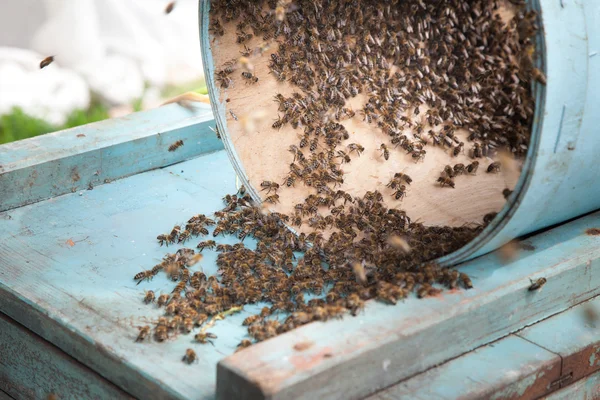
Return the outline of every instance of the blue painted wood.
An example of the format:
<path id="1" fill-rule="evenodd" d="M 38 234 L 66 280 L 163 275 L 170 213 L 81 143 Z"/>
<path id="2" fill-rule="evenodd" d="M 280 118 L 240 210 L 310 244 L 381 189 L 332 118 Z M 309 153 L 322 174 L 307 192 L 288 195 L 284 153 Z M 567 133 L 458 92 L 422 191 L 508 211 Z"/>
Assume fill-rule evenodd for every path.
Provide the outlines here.
<path id="1" fill-rule="evenodd" d="M 110 181 L 141 172 L 162 167 L 209 152 L 222 149 L 222 143 L 208 127 L 214 125 L 210 107 L 201 103 L 194 103 L 198 106 L 191 110 L 174 104 L 151 110 L 20 141 L 0 146 L 0 212 L 74 191 L 88 189 L 89 185 L 97 186 Z M 177 140 L 184 140 L 184 146 L 170 153 L 167 148 Z"/>
<path id="2" fill-rule="evenodd" d="M 583 377 L 600 370 L 600 336 L 597 331 L 600 327 L 600 297 L 573 308 L 557 316 L 541 322 L 518 333 L 518 335 L 551 351 L 561 356 L 563 360 L 563 370 L 562 375 L 573 375 L 565 384 L 569 384 Z"/>
<path id="3" fill-rule="evenodd" d="M 51 344 L 40 338 L 0 313 L 0 400 L 4 392 L 11 395 L 16 399 L 38 399 L 47 398 L 50 393 L 54 393 L 61 399 L 130 399 L 131 397 L 101 377 L 97 373 L 82 365 Z"/>
<path id="4" fill-rule="evenodd" d="M 440 297 L 420 300 L 409 298 L 404 304 L 393 307 L 377 303 L 368 303 L 364 312 L 355 318 L 310 324 L 226 358 L 219 363 L 217 375 L 217 398 L 222 399 L 237 397 L 250 398 L 246 393 L 270 399 L 307 398 L 336 398 L 357 399 L 465 353 L 588 299 L 600 293 L 600 237 L 586 235 L 585 229 L 600 226 L 600 213 L 594 213 L 527 240 L 536 250 L 522 252 L 517 260 L 504 266 L 493 253 L 466 263 L 461 269 L 473 276 L 474 290 L 443 293 Z M 530 280 L 546 277 L 548 281 L 542 292 L 529 291 Z M 312 346 L 300 353 L 293 348 L 297 342 L 310 342 Z M 385 359 L 396 367 L 383 372 L 378 367 Z"/>
<path id="5" fill-rule="evenodd" d="M 597 372 L 566 387 L 545 397 L 544 400 L 596 400 L 600 398 L 600 372 Z"/>
<path id="6" fill-rule="evenodd" d="M 218 323 L 211 331 L 218 335 L 215 345 L 197 345 L 192 342 L 193 335 L 180 337 L 165 343 L 134 343 L 138 327 L 161 315 L 159 309 L 142 304 L 143 290 L 171 291 L 173 283 L 158 275 L 153 281 L 136 286 L 132 278 L 134 274 L 157 263 L 167 251 L 174 252 L 176 248 L 159 247 L 155 239 L 157 234 L 171 229 L 174 224 L 183 222 L 196 213 L 210 213 L 222 207 L 221 197 L 226 193 L 235 191 L 235 176 L 225 153 L 221 151 L 168 167 L 140 174 L 78 194 L 70 194 L 5 212 L 0 214 L 0 308 L 8 315 L 136 397 L 145 398 L 167 397 L 178 398 L 209 399 L 214 397 L 216 364 L 224 356 L 234 352 L 237 344 L 246 336 L 246 328 L 241 326 L 242 320 L 261 306 L 248 307 L 246 312 Z M 197 267 L 210 274 L 216 272 L 216 252 L 205 251 L 205 260 Z M 195 348 L 200 362 L 188 366 L 180 361 L 187 347 Z M 234 239 L 226 238 L 224 243 L 234 243 Z M 67 244 L 71 239 L 75 246 Z"/>
<path id="7" fill-rule="evenodd" d="M 448 400 L 461 398 L 465 400 L 484 399 L 534 399 L 546 394 L 551 383 L 560 377 L 561 363 L 560 356 L 516 336 L 511 335 L 492 344 L 485 346 L 382 391 L 365 400 L 399 400 L 403 399 L 426 400 Z M 391 363 L 387 368 L 395 368 Z"/>

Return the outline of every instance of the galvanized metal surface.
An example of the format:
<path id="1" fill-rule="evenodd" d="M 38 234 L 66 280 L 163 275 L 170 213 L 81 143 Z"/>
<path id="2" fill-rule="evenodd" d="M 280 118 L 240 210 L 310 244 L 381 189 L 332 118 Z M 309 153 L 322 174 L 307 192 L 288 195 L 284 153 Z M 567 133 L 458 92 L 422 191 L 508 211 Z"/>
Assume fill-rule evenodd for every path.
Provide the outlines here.
<path id="1" fill-rule="evenodd" d="M 222 143 L 208 127 L 214 122 L 209 106 L 201 103 L 195 103 L 196 107 L 191 110 L 175 104 L 162 107 L 158 110 L 142 112 L 7 144 L 0 146 L 0 212 L 64 194 L 97 186 L 123 177 L 173 164 L 208 152 L 222 149 Z M 178 140 L 183 140 L 185 144 L 176 151 L 169 152 L 167 147 Z"/>
<path id="2" fill-rule="evenodd" d="M 398 306 L 392 307 L 377 303 L 368 303 L 365 311 L 355 318 L 310 324 L 226 358 L 219 363 L 217 375 L 217 395 L 219 399 L 248 398 L 286 399 L 295 398 L 333 398 L 358 399 L 502 337 L 600 294 L 600 236 L 591 236 L 585 233 L 587 229 L 600 226 L 600 213 L 595 213 L 531 238 L 526 241 L 536 249 L 522 252 L 518 259 L 504 266 L 493 253 L 466 263 L 461 269 L 473 277 L 475 289 L 467 291 L 450 291 L 436 298 L 418 300 L 411 298 Z M 544 276 L 548 280 L 542 292 L 529 291 L 530 281 Z M 300 352 L 293 348 L 299 342 L 312 344 L 307 350 Z M 383 369 L 386 363 L 395 367 Z"/>
<path id="3" fill-rule="evenodd" d="M 16 399 L 45 399 L 52 393 L 60 399 L 132 399 L 128 395 L 90 369 L 82 365 L 51 344 L 45 341 L 0 313 L 0 399 L 2 399 L 2 393 L 6 392 Z"/>
<path id="4" fill-rule="evenodd" d="M 550 384 L 560 377 L 561 361 L 559 356 L 519 337 L 512 335 L 430 370 L 368 397 L 366 400 L 450 400 L 454 399 L 469 400 L 483 399 L 496 400 L 534 399 L 550 392 Z"/>

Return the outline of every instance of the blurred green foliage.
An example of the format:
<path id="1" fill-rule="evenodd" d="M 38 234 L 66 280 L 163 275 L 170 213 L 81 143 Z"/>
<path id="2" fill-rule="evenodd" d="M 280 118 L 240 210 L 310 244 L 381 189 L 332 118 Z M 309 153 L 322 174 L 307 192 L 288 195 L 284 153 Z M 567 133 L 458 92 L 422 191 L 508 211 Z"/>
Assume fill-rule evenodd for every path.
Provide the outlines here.
<path id="1" fill-rule="evenodd" d="M 108 112 L 107 108 L 94 98 L 89 108 L 84 110 L 80 109 L 74 110 L 68 115 L 64 125 L 54 125 L 25 113 L 20 107 L 14 107 L 10 113 L 0 116 L 0 144 L 28 138 L 56 131 L 75 127 L 89 123 L 100 121 L 109 118 Z"/>
<path id="2" fill-rule="evenodd" d="M 14 107 L 11 112 L 0 116 L 0 144 L 7 143 L 61 130 L 75 127 L 109 118 L 108 110 L 97 97 L 92 94 L 92 98 L 90 106 L 86 109 L 78 109 L 73 111 L 68 115 L 65 123 L 61 125 L 55 125 L 43 120 L 27 114 L 20 107 Z M 167 86 L 161 93 L 164 98 L 170 98 L 189 91 L 194 91 L 203 94 L 207 94 L 207 88 L 203 79 L 183 85 L 175 86 Z M 143 104 L 142 98 L 132 101 L 132 108 L 134 112 L 141 111 Z"/>

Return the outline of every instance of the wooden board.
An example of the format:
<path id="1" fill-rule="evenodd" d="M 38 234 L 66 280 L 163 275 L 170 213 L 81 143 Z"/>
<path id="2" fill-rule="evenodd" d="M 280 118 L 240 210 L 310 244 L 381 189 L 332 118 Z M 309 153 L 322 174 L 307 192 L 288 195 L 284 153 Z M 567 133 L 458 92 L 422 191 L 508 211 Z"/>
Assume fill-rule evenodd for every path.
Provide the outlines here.
<path id="1" fill-rule="evenodd" d="M 385 161 L 378 150 L 382 143 L 389 144 L 389 138 L 374 125 L 364 122 L 358 113 L 354 118 L 341 122 L 348 130 L 351 137 L 342 144 L 359 143 L 367 149 L 361 157 L 353 155 L 351 163 L 343 165 L 344 183 L 338 187 L 353 195 L 363 196 L 366 191 L 380 190 L 384 194 L 387 206 L 404 209 L 413 220 L 418 220 L 426 225 L 440 225 L 461 226 L 468 223 L 481 223 L 483 215 L 501 210 L 506 201 L 502 194 L 503 189 L 515 187 L 519 174 L 515 169 L 511 173 L 488 174 L 484 171 L 493 159 L 479 159 L 480 167 L 476 176 L 461 176 L 456 178 L 456 189 L 442 188 L 435 182 L 446 164 L 467 163 L 474 161 L 468 157 L 468 150 L 473 144 L 466 139 L 466 131 L 460 129 L 456 135 L 465 143 L 465 152 L 454 157 L 438 146 L 426 146 L 427 155 L 423 161 L 415 163 L 410 155 L 400 148 L 391 151 L 389 160 Z M 260 192 L 260 183 L 264 180 L 274 181 L 281 184 L 289 173 L 289 165 L 295 157 L 287 150 L 291 144 L 297 145 L 303 129 L 294 129 L 288 124 L 278 131 L 270 127 L 278 116 L 277 104 L 272 100 L 278 92 L 288 97 L 296 90 L 290 84 L 278 82 L 269 71 L 270 54 L 277 51 L 278 42 L 270 41 L 266 52 L 249 57 L 259 81 L 254 85 L 247 85 L 241 75 L 242 68 L 238 68 L 231 76 L 233 83 L 228 89 L 221 89 L 214 79 L 213 73 L 223 68 L 224 64 L 232 60 L 237 60 L 243 47 L 236 43 L 235 22 L 224 24 L 225 34 L 222 38 L 209 35 L 207 12 L 201 13 L 204 62 L 208 64 L 207 81 L 214 100 L 219 99 L 219 104 L 213 107 L 217 119 L 223 124 L 225 145 L 228 150 L 242 180 L 256 198 L 265 197 L 265 192 Z M 292 214 L 293 206 L 314 192 L 300 183 L 292 188 L 285 188 L 279 191 L 281 203 L 272 207 L 276 211 Z M 410 185 L 405 199 L 398 201 L 391 196 L 394 191 L 385 186 L 397 171 L 412 176 L 414 182 Z M 357 112 L 367 100 L 362 94 L 349 101 L 349 105 Z M 265 45 L 261 38 L 254 37 L 247 45 L 251 50 Z M 206 11 L 209 6 L 209 1 L 203 0 L 202 5 Z M 426 109 L 421 107 L 421 117 Z"/>
<path id="2" fill-rule="evenodd" d="M 214 125 L 210 106 L 194 102 L 194 107 L 189 109 L 173 104 L 149 111 L 136 113 L 121 118 L 111 119 L 0 146 L 0 211 L 6 210 L 64 194 L 87 189 L 130 175 L 176 163 L 203 153 L 223 149 L 222 143 L 208 127 Z M 178 140 L 183 140 L 185 144 L 176 151 L 168 152 L 168 147 Z"/>
<path id="3" fill-rule="evenodd" d="M 513 332 L 525 326 L 569 308 L 600 293 L 600 236 L 588 236 L 585 229 L 600 226 L 600 213 L 595 213 L 531 238 L 527 241 L 536 250 L 521 252 L 518 259 L 503 266 L 494 252 L 467 263 L 463 268 L 473 279 L 475 289 L 468 291 L 452 291 L 435 298 L 418 300 L 409 297 L 399 308 L 369 302 L 364 312 L 355 318 L 306 325 L 287 334 L 259 344 L 225 359 L 218 366 L 217 396 L 220 400 L 233 397 L 278 399 L 301 398 L 337 398 L 358 399 Z M 545 277 L 549 280 L 542 292 L 529 291 L 530 280 Z M 294 344 L 307 341 L 313 345 L 303 352 L 294 351 Z M 393 366 L 385 370 L 380 369 L 383 364 Z"/>
<path id="4" fill-rule="evenodd" d="M 600 372 L 596 373 L 578 381 L 550 395 L 543 398 L 545 400 L 596 400 L 600 399 Z"/>
<path id="5" fill-rule="evenodd" d="M 0 313 L 0 400 L 4 392 L 11 394 L 16 399 L 38 399 L 47 398 L 50 393 L 54 393 L 61 399 L 131 399 L 131 397 L 101 377 L 97 373 L 82 365 L 51 344 L 45 341 Z"/>
<path id="6" fill-rule="evenodd" d="M 365 400 L 443 400 L 460 399 L 465 400 L 488 399 L 501 400 L 534 399 L 548 393 L 551 383 L 559 378 L 561 369 L 561 357 L 519 337 L 511 335 L 430 370 L 375 394 Z"/>
<path id="7" fill-rule="evenodd" d="M 561 356 L 563 361 L 563 374 L 565 378 L 562 387 L 566 386 L 588 375 L 600 370 L 600 299 L 594 299 L 546 321 L 541 322 L 518 333 L 518 335 L 551 351 Z"/>

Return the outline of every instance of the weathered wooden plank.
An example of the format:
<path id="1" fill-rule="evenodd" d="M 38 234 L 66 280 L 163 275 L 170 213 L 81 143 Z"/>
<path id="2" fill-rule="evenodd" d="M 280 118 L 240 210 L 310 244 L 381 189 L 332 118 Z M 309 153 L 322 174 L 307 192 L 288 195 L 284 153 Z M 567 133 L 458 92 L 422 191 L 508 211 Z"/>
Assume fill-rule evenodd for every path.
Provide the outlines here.
<path id="1" fill-rule="evenodd" d="M 600 372 L 597 372 L 585 378 L 573 383 L 566 387 L 555 392 L 544 398 L 544 400 L 596 400 L 600 399 Z"/>
<path id="2" fill-rule="evenodd" d="M 562 388 L 579 379 L 600 370 L 600 336 L 597 331 L 600 327 L 600 298 L 596 298 L 549 319 L 529 327 L 518 333 L 518 335 L 559 355 L 563 358 L 562 374 L 565 378 L 561 384 Z"/>
<path id="3" fill-rule="evenodd" d="M 0 146 L 0 212 L 78 190 L 83 190 L 130 175 L 176 163 L 204 153 L 222 149 L 222 143 L 208 127 L 215 125 L 209 105 L 198 103 L 198 107 L 191 111 L 176 104 L 165 106 L 159 109 L 142 112 L 16 142 Z M 170 153 L 167 148 L 177 140 L 183 140 L 185 145 Z"/>
<path id="4" fill-rule="evenodd" d="M 223 207 L 222 195 L 235 191 L 235 176 L 224 151 L 220 151 L 162 169 L 146 172 L 80 194 L 72 194 L 0 213 L 0 310 L 129 393 L 140 398 L 171 398 L 212 399 L 215 392 L 216 364 L 223 356 L 234 352 L 239 341 L 245 337 L 246 329 L 241 324 L 242 320 L 261 306 L 248 307 L 246 312 L 217 323 L 211 331 L 218 335 L 215 346 L 192 343 L 193 334 L 161 343 L 134 343 L 138 326 L 147 324 L 161 315 L 160 309 L 142 304 L 143 291 L 151 289 L 158 293 L 172 289 L 174 284 L 161 275 L 136 287 L 132 278 L 134 274 L 157 263 L 166 252 L 175 252 L 178 247 L 161 248 L 156 241 L 156 235 L 168 230 L 197 213 L 210 213 Z M 202 268 L 208 275 L 216 272 L 216 252 L 205 250 L 205 260 L 193 268 Z M 196 350 L 200 362 L 187 366 L 180 360 L 189 346 Z M 235 243 L 233 238 L 218 238 L 224 243 Z"/>
<path id="5" fill-rule="evenodd" d="M 278 399 L 299 398 L 313 399 L 337 398 L 354 399 L 363 397 L 434 366 L 568 308 L 600 293 L 600 237 L 585 234 L 586 229 L 600 226 L 600 213 L 595 213 L 528 239 L 535 250 L 522 252 L 516 260 L 503 266 L 495 254 L 489 254 L 467 263 L 462 269 L 473 277 L 474 289 L 467 291 L 450 291 L 436 298 L 419 300 L 409 299 L 402 305 L 393 307 L 371 302 L 359 316 L 338 321 L 310 324 L 226 358 L 218 364 L 217 397 L 222 400 L 234 397 L 251 398 L 244 393 L 260 393 L 259 398 Z M 530 281 L 543 276 L 549 280 L 542 292 L 529 291 Z M 294 350 L 294 343 L 309 342 L 312 346 L 301 352 Z"/>
<path id="6" fill-rule="evenodd" d="M 368 400 L 398 400 L 403 399 L 426 400 L 442 400 L 461 399 L 465 400 L 486 399 L 501 400 L 530 399 L 537 398 L 547 393 L 550 383 L 560 378 L 561 360 L 559 356 L 519 337 L 511 335 L 498 341 L 468 353 L 460 357 L 368 397 Z"/>
<path id="7" fill-rule="evenodd" d="M 90 369 L 82 365 L 51 344 L 37 336 L 0 313 L 0 389 L 18 399 L 39 399 L 46 398 L 51 393 L 55 394 L 61 399 L 127 399 L 131 397 L 100 376 Z"/>

